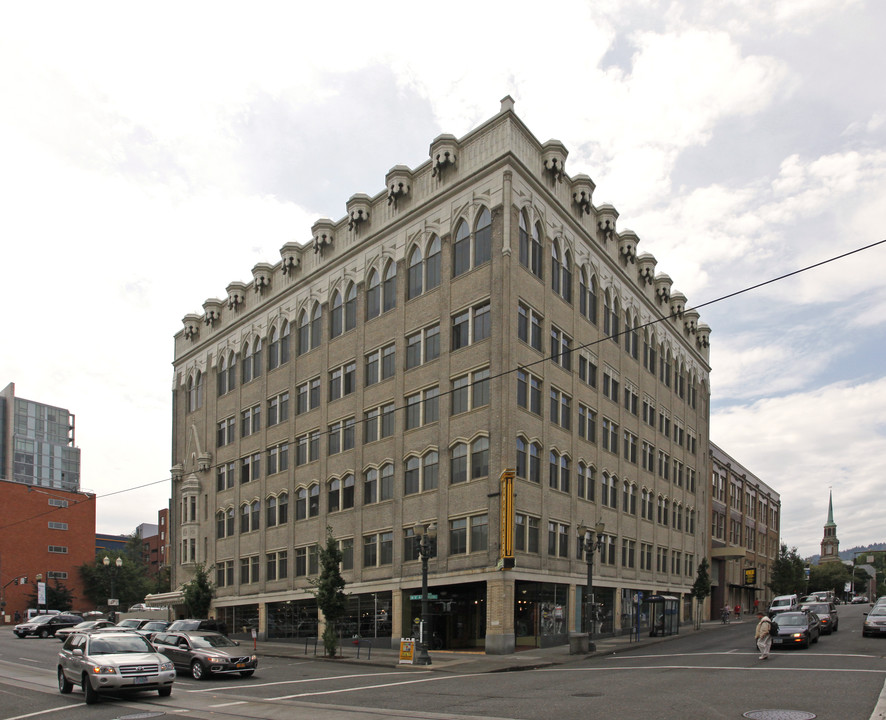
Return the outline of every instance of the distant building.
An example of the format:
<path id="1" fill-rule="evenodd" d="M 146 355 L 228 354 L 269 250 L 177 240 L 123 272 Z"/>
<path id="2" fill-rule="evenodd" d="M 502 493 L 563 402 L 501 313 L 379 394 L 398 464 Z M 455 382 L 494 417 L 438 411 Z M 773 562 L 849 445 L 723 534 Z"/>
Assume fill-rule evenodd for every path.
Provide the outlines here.
<path id="1" fill-rule="evenodd" d="M 827 521 L 824 526 L 824 531 L 823 538 L 821 542 L 821 551 L 819 564 L 831 562 L 840 562 L 839 549 L 839 540 L 836 533 L 836 524 L 834 520 L 833 512 L 832 491 L 829 491 L 829 497 L 828 514 Z"/>
<path id="2" fill-rule="evenodd" d="M 13 622 L 16 610 L 24 616 L 30 604 L 29 596 L 37 592 L 36 582 L 43 581 L 53 588 L 57 582 L 72 592 L 74 610 L 89 610 L 93 605 L 85 598 L 78 568 L 95 558 L 95 495 L 79 491 L 80 471 L 80 450 L 74 446 L 74 416 L 67 410 L 16 397 L 14 384 L 10 383 L 0 393 L 0 506 L 7 510 L 0 521 L 0 586 L 5 604 L 0 615 L 3 622 Z"/>
<path id="3" fill-rule="evenodd" d="M 712 592 L 710 609 L 712 618 L 716 618 L 724 604 L 732 608 L 738 605 L 745 611 L 752 611 L 756 599 L 760 608 L 767 608 L 772 595 L 766 584 L 771 580 L 772 565 L 780 553 L 780 495 L 716 445 L 711 442 L 710 451 L 712 480 L 710 509 L 711 527 L 710 545 Z"/>
<path id="4" fill-rule="evenodd" d="M 637 234 L 617 228 L 616 208 L 591 202 L 595 186 L 589 176 L 565 174 L 566 148 L 558 141 L 538 142 L 504 98 L 500 113 L 459 139 L 445 134 L 432 141 L 429 159 L 414 169 L 398 164 L 387 174 L 383 193 L 351 196 L 344 219 L 315 222 L 309 244 L 286 243 L 278 263 L 257 263 L 250 283 L 231 282 L 223 299 L 209 298 L 175 337 L 171 513 L 173 588 L 191 579 L 198 564 L 212 567 L 217 589 L 211 610 L 230 627 L 257 626 L 261 636 L 288 637 L 317 632 L 317 606 L 311 583 L 328 527 L 343 553 L 342 570 L 350 597 L 346 632 L 398 638 L 412 635 L 421 607 L 420 538 L 426 526 L 437 528 L 430 563 L 431 629 L 443 646 L 499 652 L 567 642 L 569 631 L 582 627 L 588 596 L 584 530 L 604 522 L 594 557 L 593 612 L 597 632 L 617 633 L 649 619 L 648 608 L 637 613 L 637 596 L 675 595 L 682 620 L 691 619 L 690 590 L 707 545 L 704 477 L 708 478 L 709 330 L 649 253 L 637 254 Z"/>

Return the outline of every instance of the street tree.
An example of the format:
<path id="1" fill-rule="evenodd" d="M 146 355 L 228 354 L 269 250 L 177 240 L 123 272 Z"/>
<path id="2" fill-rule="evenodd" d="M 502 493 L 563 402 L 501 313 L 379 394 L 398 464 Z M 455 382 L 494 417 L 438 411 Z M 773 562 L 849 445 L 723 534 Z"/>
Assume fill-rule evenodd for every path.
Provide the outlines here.
<path id="1" fill-rule="evenodd" d="M 74 597 L 72 591 L 60 582 L 58 578 L 54 578 L 54 584 L 45 583 L 45 605 L 42 606 L 47 609 L 55 609 L 64 612 L 72 609 Z M 38 588 L 35 581 L 32 585 L 33 592 L 28 596 L 29 607 L 38 608 Z"/>
<path id="2" fill-rule="evenodd" d="M 809 587 L 808 585 L 809 592 L 824 591 L 832 591 L 839 596 L 843 595 L 845 584 L 851 580 L 851 572 L 849 568 L 841 562 L 828 562 L 815 565 L 810 568 Z"/>
<path id="3" fill-rule="evenodd" d="M 766 584 L 776 596 L 790 594 L 804 594 L 806 587 L 805 566 L 803 560 L 799 555 L 796 547 L 788 548 L 786 544 L 781 543 L 779 555 L 772 565 L 771 580 Z"/>
<path id="4" fill-rule="evenodd" d="M 321 547 L 319 554 L 320 572 L 318 578 L 312 581 L 315 587 L 314 593 L 317 599 L 318 607 L 323 614 L 325 625 L 322 637 L 325 654 L 330 657 L 335 656 L 338 643 L 337 630 L 337 623 L 344 616 L 346 609 L 346 597 L 344 592 L 345 582 L 341 575 L 339 569 L 343 558 L 337 542 L 333 537 L 331 528 L 327 526 L 327 534 L 325 546 Z"/>
<path id="5" fill-rule="evenodd" d="M 114 597 L 119 600 L 120 609 L 135 603 L 143 602 L 147 594 L 154 590 L 147 566 L 139 555 L 127 552 L 128 548 L 121 551 L 102 553 L 96 556 L 95 560 L 84 564 L 79 569 L 83 582 L 85 595 L 96 606 L 106 606 L 108 599 Z M 108 565 L 104 564 L 104 557 L 108 557 Z M 117 566 L 116 560 L 121 558 L 121 564 Z"/>
<path id="6" fill-rule="evenodd" d="M 709 573 L 709 564 L 707 558 L 703 558 L 698 565 L 696 579 L 689 594 L 697 600 L 696 617 L 696 629 L 700 624 L 700 619 L 701 611 L 704 601 L 711 594 L 711 581 Z"/>
<path id="7" fill-rule="evenodd" d="M 213 566 L 207 567 L 202 563 L 195 565 L 194 577 L 182 586 L 181 590 L 189 616 L 193 618 L 207 618 L 215 590 L 210 578 L 210 573 Z"/>

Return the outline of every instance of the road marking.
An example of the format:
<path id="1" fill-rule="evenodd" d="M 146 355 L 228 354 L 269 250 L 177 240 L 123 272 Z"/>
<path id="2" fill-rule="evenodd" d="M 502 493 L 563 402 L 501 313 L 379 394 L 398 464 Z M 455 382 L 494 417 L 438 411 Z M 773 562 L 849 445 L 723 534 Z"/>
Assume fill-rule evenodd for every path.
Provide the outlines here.
<path id="1" fill-rule="evenodd" d="M 20 720 L 63 710 L 70 711 L 74 705 L 67 705 L 56 708 L 53 708 L 13 717 L 6 718 L 5 720 Z"/>
<path id="2" fill-rule="evenodd" d="M 877 703 L 870 717 L 870 720 L 886 720 L 886 682 L 884 682 L 884 686 L 881 692 Z"/>
<path id="3" fill-rule="evenodd" d="M 217 704 L 208 705 L 208 707 L 213 708 L 217 708 L 228 707 L 237 705 L 248 704 L 248 701 L 236 701 L 232 702 Z"/>
<path id="4" fill-rule="evenodd" d="M 355 675 L 345 675 L 326 677 L 310 678 L 260 683 L 249 683 L 246 687 L 250 688 L 267 687 L 282 685 L 309 683 L 332 680 L 353 679 L 376 677 L 389 677 L 401 675 L 414 675 L 418 672 L 427 673 L 431 671 L 409 671 L 407 672 L 368 673 Z M 242 690 L 244 687 L 243 683 L 232 686 L 218 686 L 206 687 L 199 689 L 185 691 L 191 693 L 198 693 L 213 692 L 221 690 Z"/>
<path id="5" fill-rule="evenodd" d="M 886 674 L 886 669 L 879 670 L 873 669 L 847 669 L 825 668 L 781 667 L 770 664 L 751 667 L 730 666 L 688 665 L 617 666 L 586 668 L 540 668 L 537 672 L 594 672 L 616 670 L 699 670 L 749 671 L 755 671 L 812 672 L 843 673 Z"/>
<path id="6" fill-rule="evenodd" d="M 471 677 L 480 677 L 487 676 L 487 673 L 471 673 L 473 674 L 442 676 L 437 676 L 393 683 L 389 683 L 378 685 L 354 687 L 333 690 L 309 692 L 271 698 L 267 698 L 267 701 L 274 701 L 300 698 L 324 695 L 330 695 L 368 690 L 377 690 L 405 685 L 454 679 L 456 680 Z"/>
<path id="7" fill-rule="evenodd" d="M 673 657 L 685 657 L 690 658 L 695 657 L 725 655 L 758 655 L 757 651 L 742 651 L 734 649 L 729 651 L 717 652 L 690 653 L 657 654 L 637 655 L 630 655 L 618 654 L 607 657 L 608 660 L 619 660 L 624 661 L 637 658 L 637 659 Z M 805 653 L 803 657 L 823 657 L 832 658 L 837 657 L 860 658 L 872 658 L 876 659 L 882 657 L 879 655 L 873 655 L 854 653 L 830 653 L 815 652 L 811 653 Z M 787 655 L 783 655 L 779 654 L 778 657 L 790 657 Z"/>
<path id="8" fill-rule="evenodd" d="M 40 662 L 42 661 L 33 659 L 20 657 L 18 659 L 22 661 L 36 663 L 42 663 Z"/>

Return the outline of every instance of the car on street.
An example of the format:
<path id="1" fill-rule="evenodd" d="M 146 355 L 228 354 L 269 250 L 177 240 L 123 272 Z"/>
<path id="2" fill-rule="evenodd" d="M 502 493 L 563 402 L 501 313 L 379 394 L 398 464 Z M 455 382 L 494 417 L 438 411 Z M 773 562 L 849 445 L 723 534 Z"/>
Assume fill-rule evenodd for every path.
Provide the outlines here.
<path id="1" fill-rule="evenodd" d="M 780 612 L 773 620 L 774 630 L 772 640 L 773 647 L 798 646 L 807 648 L 813 643 L 817 643 L 820 637 L 820 622 L 817 615 L 812 612 L 797 612 Z"/>
<path id="2" fill-rule="evenodd" d="M 792 612 L 798 610 L 799 607 L 798 596 L 795 594 L 774 597 L 770 605 L 768 614 L 772 619 L 777 614 L 784 612 Z"/>
<path id="3" fill-rule="evenodd" d="M 170 623 L 165 621 L 151 621 L 138 628 L 136 631 L 151 640 L 156 633 L 164 631 L 167 629 Z"/>
<path id="4" fill-rule="evenodd" d="M 169 697 L 177 674 L 170 659 L 155 650 L 148 640 L 139 634 L 128 631 L 90 633 L 86 632 L 73 633 L 67 639 L 58 655 L 57 675 L 59 692 L 69 694 L 76 684 L 83 689 L 86 704 L 95 704 L 102 693 L 128 691 L 156 690 L 161 697 Z"/>
<path id="5" fill-rule="evenodd" d="M 868 637 L 878 635 L 886 635 L 886 604 L 878 604 L 866 614 L 863 624 L 862 635 Z"/>
<path id="6" fill-rule="evenodd" d="M 220 632 L 226 634 L 223 624 L 211 617 L 206 619 L 181 619 L 173 621 L 168 628 L 168 632 L 189 632 L 201 630 Z"/>
<path id="7" fill-rule="evenodd" d="M 109 627 L 116 627 L 114 623 L 108 620 L 88 620 L 79 623 L 73 626 L 59 629 L 55 632 L 55 636 L 63 643 L 72 632 L 84 631 L 93 631 Z"/>
<path id="8" fill-rule="evenodd" d="M 63 613 L 48 615 L 37 615 L 33 619 L 15 626 L 13 631 L 20 639 L 32 635 L 44 638 L 55 635 L 58 630 L 65 628 L 72 627 L 82 622 L 82 617 L 76 615 Z"/>
<path id="9" fill-rule="evenodd" d="M 851 604 L 862 604 L 868 602 L 868 597 L 861 595 L 859 595 L 852 598 Z"/>
<path id="10" fill-rule="evenodd" d="M 129 618 L 120 621 L 116 624 L 118 628 L 133 630 L 138 630 L 151 621 L 150 619 L 140 618 Z"/>
<path id="11" fill-rule="evenodd" d="M 217 632 L 209 631 L 193 631 L 191 632 L 163 632 L 155 634 L 152 642 L 158 651 L 169 657 L 178 669 L 189 671 L 196 680 L 206 679 L 213 674 L 238 674 L 242 677 L 251 677 L 257 667 L 257 655 L 242 650 L 238 643 Z"/>
<path id="12" fill-rule="evenodd" d="M 838 613 L 835 605 L 831 602 L 822 602 L 818 601 L 804 604 L 800 607 L 801 611 L 808 611 L 816 614 L 819 618 L 821 625 L 820 630 L 822 634 L 830 634 L 838 631 L 839 622 Z"/>

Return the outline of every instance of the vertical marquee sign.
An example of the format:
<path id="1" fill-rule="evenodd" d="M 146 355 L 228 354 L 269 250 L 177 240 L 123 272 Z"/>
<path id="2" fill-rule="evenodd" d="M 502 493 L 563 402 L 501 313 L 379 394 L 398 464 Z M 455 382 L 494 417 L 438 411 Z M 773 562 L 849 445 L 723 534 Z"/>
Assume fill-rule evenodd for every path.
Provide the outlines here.
<path id="1" fill-rule="evenodd" d="M 515 470 L 507 469 L 501 474 L 500 483 L 500 509 L 500 534 L 500 568 L 505 569 L 515 568 L 514 545 L 514 507 L 513 503 Z"/>

